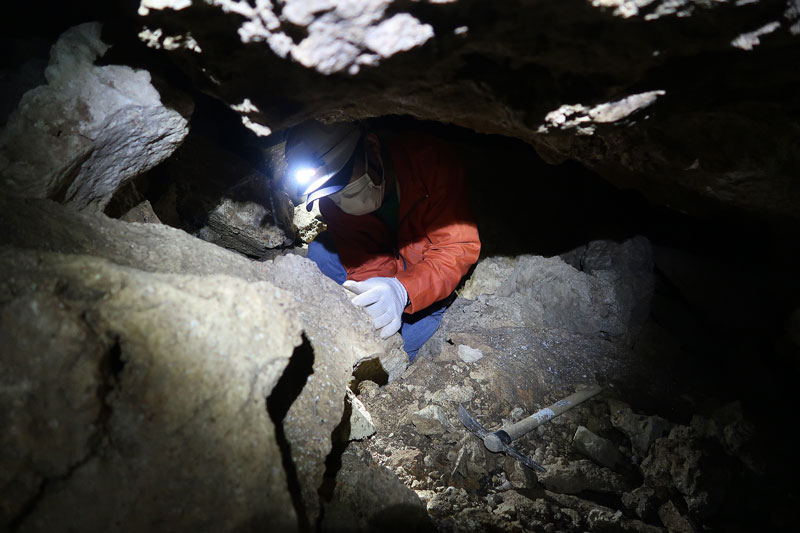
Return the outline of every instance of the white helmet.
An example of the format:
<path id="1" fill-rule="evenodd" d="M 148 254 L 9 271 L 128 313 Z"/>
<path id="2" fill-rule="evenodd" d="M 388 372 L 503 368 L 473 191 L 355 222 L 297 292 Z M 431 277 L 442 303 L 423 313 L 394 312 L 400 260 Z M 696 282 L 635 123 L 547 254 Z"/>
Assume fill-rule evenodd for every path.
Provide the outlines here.
<path id="1" fill-rule="evenodd" d="M 285 155 L 288 165 L 289 177 L 299 186 L 305 186 L 301 193 L 306 196 L 306 206 L 309 211 L 314 201 L 339 191 L 349 182 L 351 172 L 341 172 L 345 167 L 352 168 L 349 164 L 361 137 L 361 131 L 357 123 L 347 123 L 325 124 L 311 120 L 289 129 L 285 146 Z"/>

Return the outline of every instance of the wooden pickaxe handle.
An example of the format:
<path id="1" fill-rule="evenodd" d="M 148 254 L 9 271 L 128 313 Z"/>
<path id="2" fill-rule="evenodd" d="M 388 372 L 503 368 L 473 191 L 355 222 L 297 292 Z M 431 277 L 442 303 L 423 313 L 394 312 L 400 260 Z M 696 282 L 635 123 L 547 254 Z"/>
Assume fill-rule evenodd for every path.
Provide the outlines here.
<path id="1" fill-rule="evenodd" d="M 526 434 L 537 427 L 597 394 L 603 389 L 599 386 L 592 386 L 581 390 L 551 405 L 536 412 L 520 421 L 488 434 L 484 438 L 484 444 L 490 451 L 500 452 L 512 441 Z"/>

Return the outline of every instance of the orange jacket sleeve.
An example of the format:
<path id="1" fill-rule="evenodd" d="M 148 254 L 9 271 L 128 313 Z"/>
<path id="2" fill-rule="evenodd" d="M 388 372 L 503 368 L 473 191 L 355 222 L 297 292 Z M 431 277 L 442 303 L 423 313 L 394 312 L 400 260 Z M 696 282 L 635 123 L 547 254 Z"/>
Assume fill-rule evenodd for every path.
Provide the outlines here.
<path id="1" fill-rule="evenodd" d="M 478 259 L 481 247 L 476 223 L 472 216 L 464 178 L 464 170 L 459 158 L 448 145 L 437 142 L 433 147 L 427 146 L 427 155 L 414 162 L 414 170 L 421 178 L 428 192 L 427 201 L 423 203 L 420 210 L 409 215 L 421 217 L 428 241 L 422 249 L 422 260 L 397 273 L 396 277 L 406 288 L 411 302 L 406 312 L 413 313 L 423 309 L 451 294 L 461 279 Z"/>

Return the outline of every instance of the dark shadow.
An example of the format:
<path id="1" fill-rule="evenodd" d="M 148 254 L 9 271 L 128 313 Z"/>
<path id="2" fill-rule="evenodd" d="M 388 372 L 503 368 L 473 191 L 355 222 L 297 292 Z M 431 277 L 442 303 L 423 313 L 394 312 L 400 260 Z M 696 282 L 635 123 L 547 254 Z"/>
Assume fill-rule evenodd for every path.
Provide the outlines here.
<path id="1" fill-rule="evenodd" d="M 283 467 L 286 474 L 288 487 L 297 516 L 298 522 L 298 530 L 303 531 L 310 531 L 310 525 L 302 499 L 300 484 L 296 468 L 291 453 L 291 448 L 284 430 L 283 421 L 291 406 L 301 393 L 307 381 L 308 376 L 313 373 L 314 351 L 307 337 L 303 333 L 302 338 L 302 344 L 295 349 L 285 370 L 266 402 L 267 411 L 275 427 L 276 440 L 281 451 Z"/>
<path id="2" fill-rule="evenodd" d="M 388 507 L 375 514 L 369 521 L 369 530 L 372 531 L 405 533 L 410 531 L 434 533 L 437 529 L 427 513 L 423 507 L 410 504 L 397 504 Z"/>
<path id="3" fill-rule="evenodd" d="M 354 371 L 350 386 L 353 391 L 357 393 L 359 384 L 363 381 L 371 381 L 376 383 L 380 386 L 388 385 L 388 374 L 381 363 L 378 357 L 362 362 Z"/>
<path id="4" fill-rule="evenodd" d="M 346 449 L 349 443 L 350 425 L 350 419 L 352 411 L 352 407 L 346 396 L 343 400 L 344 406 L 342 417 L 339 423 L 332 432 L 331 437 L 332 448 L 325 461 L 325 471 L 323 475 L 323 479 L 318 491 L 320 497 L 321 509 L 317 522 L 317 530 L 319 530 L 325 515 L 325 504 L 329 503 L 333 498 L 336 485 L 336 477 L 342 466 L 342 456 Z"/>

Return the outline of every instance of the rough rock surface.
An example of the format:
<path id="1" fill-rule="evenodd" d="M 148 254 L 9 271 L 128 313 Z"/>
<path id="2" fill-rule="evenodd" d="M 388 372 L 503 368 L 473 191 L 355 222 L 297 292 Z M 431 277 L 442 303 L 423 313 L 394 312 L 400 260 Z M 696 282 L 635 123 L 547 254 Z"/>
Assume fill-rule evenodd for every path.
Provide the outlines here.
<path id="1" fill-rule="evenodd" d="M 157 213 L 164 212 L 164 220 L 205 240 L 254 258 L 262 258 L 268 250 L 287 246 L 293 243 L 295 235 L 292 225 L 292 205 L 287 194 L 276 189 L 259 169 L 204 132 L 205 125 L 201 123 L 188 136 L 175 155 L 148 175 L 148 192 L 152 189 L 160 189 L 159 194 L 152 193 Z"/>
<path id="2" fill-rule="evenodd" d="M 161 31 L 157 45 L 200 87 L 241 111 L 244 119 L 263 133 L 280 130 L 311 115 L 331 121 L 395 114 L 459 125 L 484 133 L 495 133 L 526 140 L 548 161 L 577 160 L 621 187 L 636 187 L 657 203 L 700 212 L 726 206 L 758 213 L 798 218 L 800 202 L 794 178 L 800 162 L 795 140 L 797 93 L 785 89 L 798 84 L 797 7 L 793 2 L 599 1 L 578 0 L 548 4 L 518 1 L 486 3 L 479 0 L 440 2 L 407 2 L 383 0 L 338 3 L 289 0 L 280 4 L 220 0 L 208 3 L 176 2 L 125 14 L 152 32 Z"/>
<path id="3" fill-rule="evenodd" d="M 363 532 L 378 531 L 435 531 L 433 524 L 419 498 L 415 492 L 403 484 L 387 467 L 376 464 L 368 452 L 356 446 L 350 445 L 343 453 L 341 459 L 342 464 L 336 476 L 335 486 L 331 501 L 325 505 L 324 517 L 320 525 L 320 531 L 328 532 L 343 531 Z"/>
<path id="4" fill-rule="evenodd" d="M 100 40 L 101 24 L 87 23 L 67 30 L 52 48 L 50 62 L 44 73 L 48 83 L 26 92 L 0 135 L 0 172 L 5 193 L 24 197 L 53 198 L 81 209 L 102 211 L 116 190 L 127 181 L 155 166 L 173 153 L 187 134 L 187 120 L 177 112 L 164 106 L 146 71 L 118 65 L 95 66 L 94 61 L 105 54 L 109 46 Z"/>
<path id="5" fill-rule="evenodd" d="M 295 526 L 295 519 L 273 425 L 265 408 L 265 399 L 281 375 L 300 340 L 300 322 L 290 296 L 266 282 L 251 283 L 227 276 L 206 277 L 154 274 L 83 256 L 28 252 L 4 246 L 0 266 L 4 273 L 2 343 L 16 357 L 4 378 L 3 411 L 9 416 L 2 462 L 22 467 L 3 480 L 3 524 L 14 524 L 22 531 L 47 531 L 56 523 L 68 528 L 137 531 L 157 522 L 171 529 L 252 527 L 270 515 L 281 529 Z M 49 342 L 67 341 L 62 348 L 40 352 Z M 48 333 L 55 334 L 53 339 L 35 341 Z M 28 492 L 16 491 L 21 480 Z M 207 312 L 211 301 L 216 312 Z"/>
<path id="6" fill-rule="evenodd" d="M 619 244 L 608 241 L 592 241 L 586 247 L 573 253 L 577 268 L 556 257 L 521 256 L 516 258 L 492 258 L 481 260 L 461 295 L 478 301 L 472 307 L 489 307 L 492 313 L 504 313 L 509 309 L 518 310 L 515 315 L 506 315 L 507 324 L 512 326 L 557 327 L 583 335 L 603 334 L 614 337 L 635 336 L 647 316 L 654 285 L 652 254 L 649 242 L 641 236 Z"/>
<path id="7" fill-rule="evenodd" d="M 299 523 L 314 523 L 319 507 L 317 490 L 322 482 L 326 459 L 331 450 L 331 435 L 344 416 L 346 389 L 354 367 L 364 361 L 378 361 L 392 379 L 408 363 L 398 338 L 380 341 L 364 311 L 353 306 L 340 287 L 323 276 L 310 261 L 298 256 L 278 257 L 275 262 L 258 263 L 192 237 L 179 230 L 162 225 L 127 223 L 99 216 L 83 215 L 48 201 L 0 198 L 0 223 L 12 231 L 4 232 L 0 241 L 6 245 L 8 263 L 3 272 L 14 272 L 12 258 L 26 254 L 26 247 L 60 254 L 44 254 L 41 266 L 89 256 L 108 260 L 86 258 L 86 266 L 80 270 L 80 277 L 103 280 L 101 265 L 135 273 L 137 296 L 145 303 L 170 289 L 164 283 L 154 290 L 157 273 L 189 275 L 200 287 L 198 297 L 204 304 L 198 321 L 211 320 L 216 313 L 208 313 L 208 304 L 229 297 L 232 316 L 240 318 L 239 326 L 219 327 L 260 354 L 266 341 L 239 329 L 251 324 L 253 332 L 272 323 L 266 308 L 256 311 L 236 305 L 236 298 L 256 298 L 261 293 L 251 287 L 279 287 L 289 292 L 285 306 L 293 311 L 284 332 L 303 332 L 302 342 L 296 333 L 291 342 L 299 345 L 279 384 L 281 392 L 272 403 L 282 405 L 270 414 L 277 418 L 276 440 L 281 443 L 279 458 L 269 466 L 282 475 L 281 461 L 294 466 L 286 472 L 294 501 L 287 514 L 297 511 Z M 152 335 L 153 343 L 160 339 L 158 354 L 189 348 L 193 335 L 172 330 L 172 319 L 166 316 L 151 325 L 157 312 L 170 313 L 173 306 L 160 306 L 157 299 L 132 326 L 135 334 L 147 336 L 148 328 L 161 333 Z M 219 273 L 231 278 L 220 295 L 211 292 L 202 300 L 204 283 Z M 210 334 L 208 348 L 195 348 L 216 362 L 224 351 L 223 334 L 218 341 Z M 270 387 L 260 386 L 258 404 L 261 416 Z M 126 338 L 125 328 L 121 326 L 107 334 Z M 261 383 L 241 377 L 246 397 L 251 384 Z M 103 475 L 111 475 L 113 469 L 91 463 Z M 70 283 L 51 289 L 69 294 Z M 103 296 L 101 291 L 88 291 L 93 301 Z M 203 392 L 202 385 L 197 392 L 187 389 L 190 399 Z M 149 382 L 142 382 L 141 395 L 151 389 Z M 127 356 L 125 342 L 120 341 L 123 362 Z M 251 353 L 243 348 L 241 357 L 250 362 Z M 172 389 L 183 391 L 185 385 L 173 384 Z M 5 293 L 9 302 L 14 293 L 10 288 Z M 157 359 L 158 364 L 169 365 L 169 360 Z M 134 439 L 130 446 L 145 446 Z M 265 494 L 260 489 L 247 494 Z M 233 439 L 236 432 L 223 434 Z M 140 307 L 131 305 L 131 314 Z M 36 486 L 35 476 L 28 486 Z"/>

